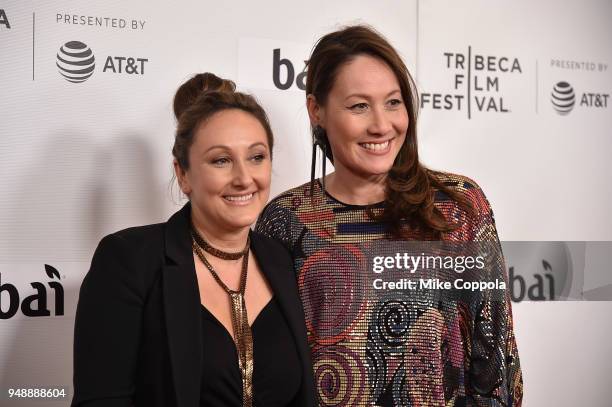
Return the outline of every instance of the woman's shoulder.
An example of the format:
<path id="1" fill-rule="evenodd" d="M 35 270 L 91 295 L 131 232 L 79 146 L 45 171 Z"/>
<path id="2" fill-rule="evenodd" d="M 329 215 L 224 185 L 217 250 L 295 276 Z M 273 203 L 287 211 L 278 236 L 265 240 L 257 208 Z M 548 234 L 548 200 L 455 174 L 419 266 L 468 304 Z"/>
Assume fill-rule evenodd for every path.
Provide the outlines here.
<path id="1" fill-rule="evenodd" d="M 435 171 L 430 171 L 440 182 L 447 186 L 455 188 L 459 190 L 468 190 L 476 188 L 480 188 L 478 184 L 471 178 L 464 175 L 449 172 Z"/>
<path id="2" fill-rule="evenodd" d="M 303 213 L 309 211 L 312 205 L 312 201 L 310 193 L 310 182 L 298 186 L 281 193 L 272 199 L 264 208 L 258 220 L 257 226 L 256 230 L 263 232 L 260 229 L 263 224 L 267 224 L 277 226 L 283 225 L 285 226 L 290 224 L 292 219 L 295 217 L 297 212 Z M 264 232 L 264 234 L 269 234 Z"/>
<path id="3" fill-rule="evenodd" d="M 114 232 L 103 237 L 100 242 L 100 245 L 111 245 L 119 249 L 124 249 L 134 253 L 138 253 L 139 249 L 145 248 L 156 244 L 161 244 L 163 240 L 164 229 L 165 223 L 153 224 L 130 227 Z"/>
<path id="4" fill-rule="evenodd" d="M 262 211 L 257 222 L 255 229 L 259 233 L 280 241 L 288 248 L 292 248 L 296 235 L 296 230 L 300 228 L 301 223 L 300 218 L 312 212 L 313 203 L 310 193 L 310 184 L 309 182 L 290 189 L 280 194 L 271 200 Z"/>
<path id="5" fill-rule="evenodd" d="M 80 292 L 80 301 L 88 301 L 87 298 L 96 298 L 111 293 L 117 298 L 121 298 L 140 303 L 146 298 L 162 267 L 163 259 L 163 224 L 150 225 L 127 228 L 104 236 L 100 241 L 93 255 L 90 267 L 82 282 Z"/>
<path id="6" fill-rule="evenodd" d="M 463 240 L 476 241 L 492 239 L 497 240 L 497 232 L 495 224 L 495 220 L 492 208 L 480 185 L 471 178 L 461 175 L 444 172 L 436 172 L 434 174 L 439 182 L 454 193 L 458 195 L 470 205 L 469 210 L 455 200 L 451 199 L 446 193 L 438 189 L 436 192 L 436 197 L 434 204 L 447 219 L 452 219 L 460 223 L 461 227 L 449 233 L 449 240 Z"/>
<path id="7" fill-rule="evenodd" d="M 439 183 L 461 196 L 468 201 L 476 213 L 488 213 L 490 210 L 490 204 L 481 186 L 473 179 L 464 175 L 447 172 L 434 171 L 430 171 L 433 176 L 437 179 Z M 442 190 L 436 189 L 435 203 L 443 203 L 453 200 Z"/>
<path id="8" fill-rule="evenodd" d="M 126 228 L 104 236 L 100 241 L 95 251 L 92 261 L 92 267 L 99 265 L 103 266 L 107 273 L 111 273 L 115 270 L 124 270 L 121 272 L 137 273 L 155 269 L 154 264 L 161 262 L 163 252 L 164 238 L 164 223 L 153 224 Z"/>
<path id="9" fill-rule="evenodd" d="M 345 206 L 326 194 L 319 179 L 313 182 L 307 182 L 282 192 L 270 201 L 263 210 L 260 220 L 271 221 L 281 220 L 285 224 L 289 224 L 297 218 L 304 219 L 316 218 L 323 212 L 329 211 L 336 206 Z"/>
<path id="10" fill-rule="evenodd" d="M 298 203 L 305 199 L 310 197 L 311 183 L 307 182 L 303 184 L 289 189 L 281 193 L 275 197 L 269 202 L 267 206 L 291 209 L 299 205 Z M 317 187 L 318 183 L 314 183 L 316 193 Z"/>

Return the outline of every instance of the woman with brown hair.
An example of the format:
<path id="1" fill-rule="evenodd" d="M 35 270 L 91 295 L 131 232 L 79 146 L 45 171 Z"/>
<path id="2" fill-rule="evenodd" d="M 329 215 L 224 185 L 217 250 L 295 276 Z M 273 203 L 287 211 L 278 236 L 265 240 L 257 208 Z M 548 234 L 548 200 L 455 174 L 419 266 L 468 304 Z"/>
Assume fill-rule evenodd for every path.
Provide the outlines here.
<path id="1" fill-rule="evenodd" d="M 306 101 L 314 140 L 312 178 L 310 182 L 281 194 L 269 203 L 259 219 L 256 230 L 283 242 L 292 252 L 305 314 L 319 404 L 323 406 L 375 405 L 380 406 L 519 406 L 522 399 L 522 377 L 514 335 L 510 299 L 505 291 L 499 301 L 486 294 L 437 301 L 408 290 L 389 290 L 381 294 L 370 286 L 365 252 L 375 244 L 396 241 L 490 242 L 497 248 L 496 255 L 489 259 L 489 272 L 503 281 L 504 266 L 492 212 L 484 194 L 475 182 L 463 176 L 429 170 L 419 162 L 416 133 L 417 94 L 408 70 L 396 51 L 380 34 L 366 26 L 350 26 L 322 37 L 315 46 L 307 65 Z M 314 180 L 314 164 L 317 145 L 334 165 L 333 173 Z"/>
<path id="2" fill-rule="evenodd" d="M 126 229 L 104 237 L 95 252 L 89 272 L 82 283 L 76 317 L 74 351 L 74 406 L 168 406 L 187 407 L 210 406 L 314 406 L 314 388 L 303 315 L 289 253 L 278 242 L 249 230 L 269 198 L 273 135 L 265 112 L 253 97 L 236 91 L 233 82 L 205 73 L 192 77 L 178 89 L 174 101 L 174 110 L 178 122 L 173 152 L 175 173 L 182 191 L 190 201 L 165 223 Z"/>

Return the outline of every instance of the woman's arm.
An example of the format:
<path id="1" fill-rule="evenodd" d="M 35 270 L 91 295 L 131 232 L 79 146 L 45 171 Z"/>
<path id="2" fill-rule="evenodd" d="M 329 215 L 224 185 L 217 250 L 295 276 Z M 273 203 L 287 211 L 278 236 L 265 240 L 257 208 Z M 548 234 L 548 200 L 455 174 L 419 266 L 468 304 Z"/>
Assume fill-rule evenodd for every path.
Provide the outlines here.
<path id="1" fill-rule="evenodd" d="M 471 226 L 471 233 L 473 242 L 482 242 L 481 248 L 487 250 L 487 278 L 491 281 L 497 279 L 505 281 L 507 287 L 502 294 L 495 293 L 486 289 L 473 310 L 473 331 L 471 344 L 470 381 L 472 396 L 477 406 L 504 406 L 521 407 L 523 395 L 523 381 L 516 341 L 514 334 L 512 310 L 504 259 L 495 224 L 493 213 L 489 203 L 481 189 L 477 187 L 472 192 L 472 201 L 475 205 L 476 217 Z"/>
<path id="2" fill-rule="evenodd" d="M 116 407 L 131 406 L 135 387 L 135 374 L 139 349 L 144 298 L 142 284 L 138 279 L 138 274 L 129 268 L 127 256 L 130 251 L 126 241 L 120 235 L 114 234 L 103 238 L 93 256 L 91 267 L 81 286 L 76 314 L 74 344 L 74 395 L 71 406 L 95 406 Z"/>

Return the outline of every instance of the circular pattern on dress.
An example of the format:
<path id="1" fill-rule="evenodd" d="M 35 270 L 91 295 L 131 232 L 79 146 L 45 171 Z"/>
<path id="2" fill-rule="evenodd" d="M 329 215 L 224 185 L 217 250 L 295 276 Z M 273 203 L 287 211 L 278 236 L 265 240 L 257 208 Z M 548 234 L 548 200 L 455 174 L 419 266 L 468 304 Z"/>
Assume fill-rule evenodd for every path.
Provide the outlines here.
<path id="1" fill-rule="evenodd" d="M 368 335 L 368 341 L 366 347 L 366 361 L 368 376 L 370 387 L 370 392 L 372 400 L 378 400 L 378 399 L 385 389 L 387 376 L 387 360 L 384 353 L 378 343 L 374 342 Z"/>
<path id="2" fill-rule="evenodd" d="M 338 407 L 362 405 L 365 401 L 367 383 L 366 382 L 366 369 L 358 353 L 345 346 L 331 345 L 333 346 L 325 346 L 313 352 L 313 366 L 316 386 L 318 393 L 318 401 L 320 406 L 334 406 Z"/>
<path id="3" fill-rule="evenodd" d="M 406 341 L 411 326 L 423 312 L 422 305 L 406 299 L 406 294 L 391 292 L 382 296 L 372 309 L 369 327 L 369 339 L 380 346 L 384 352 L 401 352 Z"/>
<path id="4" fill-rule="evenodd" d="M 381 303 L 375 314 L 376 322 L 374 326 L 375 332 L 380 340 L 385 344 L 388 350 L 400 347 L 405 343 L 408 331 L 411 323 L 410 318 L 410 310 L 407 304 L 399 300 L 393 299 Z"/>
<path id="5" fill-rule="evenodd" d="M 312 254 L 304 264 L 300 271 L 298 281 L 306 318 L 307 329 L 316 343 L 327 345 L 339 342 L 346 336 L 350 329 L 360 318 L 366 294 L 366 268 L 365 255 L 354 246 L 335 245 L 320 250 Z"/>

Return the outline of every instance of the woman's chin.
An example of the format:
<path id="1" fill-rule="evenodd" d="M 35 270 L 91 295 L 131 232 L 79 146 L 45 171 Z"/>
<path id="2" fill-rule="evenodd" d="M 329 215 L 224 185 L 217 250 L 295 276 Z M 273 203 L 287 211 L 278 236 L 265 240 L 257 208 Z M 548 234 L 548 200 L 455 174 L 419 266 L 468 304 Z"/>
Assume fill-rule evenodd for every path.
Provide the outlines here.
<path id="1" fill-rule="evenodd" d="M 354 172 L 361 177 L 367 178 L 374 177 L 386 176 L 391 169 L 393 165 L 392 161 L 391 163 L 380 163 L 375 165 L 371 165 L 363 166 L 356 168 Z"/>
<path id="2" fill-rule="evenodd" d="M 229 230 L 237 230 L 247 228 L 254 224 L 257 220 L 257 216 L 250 215 L 241 215 L 230 217 L 226 217 L 220 222 L 221 226 Z"/>

